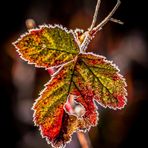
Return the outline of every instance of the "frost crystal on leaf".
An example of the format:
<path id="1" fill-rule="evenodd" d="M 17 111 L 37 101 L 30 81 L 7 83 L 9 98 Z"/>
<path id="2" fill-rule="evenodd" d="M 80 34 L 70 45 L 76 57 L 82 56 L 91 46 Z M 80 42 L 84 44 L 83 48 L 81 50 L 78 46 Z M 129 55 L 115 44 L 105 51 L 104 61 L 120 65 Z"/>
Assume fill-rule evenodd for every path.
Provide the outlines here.
<path id="1" fill-rule="evenodd" d="M 112 10 L 102 22 L 96 26 L 95 25 L 101 0 L 98 0 L 97 3 L 95 12 L 92 23 L 89 29 L 85 32 L 79 29 L 69 31 L 61 26 L 57 25 L 42 26 L 38 29 L 30 30 L 29 33 L 22 35 L 14 44 L 22 59 L 26 60 L 30 64 L 35 64 L 36 67 L 41 67 L 47 69 L 50 74 L 52 74 L 51 80 L 46 84 L 44 90 L 40 94 L 39 98 L 35 102 L 33 106 L 34 113 L 33 118 L 35 125 L 39 127 L 42 137 L 46 138 L 47 142 L 51 144 L 54 147 L 64 147 L 71 139 L 73 133 L 80 130 L 84 132 L 92 127 L 97 125 L 98 119 L 98 113 L 96 103 L 97 103 L 104 107 L 108 107 L 112 109 L 120 109 L 124 107 L 127 101 L 126 98 L 127 95 L 125 79 L 119 74 L 118 68 L 104 57 L 102 56 L 91 53 L 86 53 L 87 46 L 95 35 L 108 21 L 112 21 L 118 23 L 122 21 L 112 18 L 112 16 L 120 5 L 120 0 L 117 0 L 117 3 Z"/>

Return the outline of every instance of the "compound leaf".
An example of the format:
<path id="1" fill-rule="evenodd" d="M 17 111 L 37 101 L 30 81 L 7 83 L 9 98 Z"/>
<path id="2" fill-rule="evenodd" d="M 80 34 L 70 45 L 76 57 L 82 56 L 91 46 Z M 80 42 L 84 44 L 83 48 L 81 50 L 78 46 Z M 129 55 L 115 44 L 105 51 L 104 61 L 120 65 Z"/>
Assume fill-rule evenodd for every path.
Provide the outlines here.
<path id="1" fill-rule="evenodd" d="M 41 92 L 40 96 L 36 101 L 33 107 L 34 113 L 34 123 L 40 128 L 42 136 L 46 138 L 48 142 L 52 144 L 52 146 L 56 147 L 60 147 L 65 145 L 70 140 L 72 135 L 74 131 L 81 130 L 89 130 L 91 126 L 97 126 L 98 116 L 96 102 L 104 107 L 108 107 L 114 109 L 119 109 L 123 108 L 126 103 L 126 97 L 127 93 L 125 89 L 126 85 L 125 81 L 119 73 L 118 68 L 109 61 L 106 60 L 105 57 L 93 54 L 94 53 L 84 53 L 80 51 L 80 47 L 74 34 L 73 31 L 68 31 L 62 27 L 56 25 L 54 26 L 43 26 L 39 29 L 33 30 L 23 36 L 17 41 L 14 44 L 17 48 L 22 58 L 35 65 L 41 67 L 47 68 L 56 67 L 57 71 L 53 75 L 50 80 L 46 85 L 45 89 Z M 74 96 L 74 101 L 85 109 L 85 112 L 80 116 L 75 113 L 75 114 L 70 113 L 66 108 L 66 104 L 68 100 L 71 95 Z"/>

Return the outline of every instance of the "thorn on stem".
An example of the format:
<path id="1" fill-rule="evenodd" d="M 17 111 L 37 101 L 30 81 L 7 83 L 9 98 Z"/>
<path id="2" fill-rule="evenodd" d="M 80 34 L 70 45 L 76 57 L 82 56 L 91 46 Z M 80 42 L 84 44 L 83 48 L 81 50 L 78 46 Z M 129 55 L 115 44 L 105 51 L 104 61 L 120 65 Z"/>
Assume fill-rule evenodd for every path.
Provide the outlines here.
<path id="1" fill-rule="evenodd" d="M 113 18 L 112 18 L 109 20 L 115 23 L 117 23 L 123 25 L 125 23 L 120 20 Z"/>

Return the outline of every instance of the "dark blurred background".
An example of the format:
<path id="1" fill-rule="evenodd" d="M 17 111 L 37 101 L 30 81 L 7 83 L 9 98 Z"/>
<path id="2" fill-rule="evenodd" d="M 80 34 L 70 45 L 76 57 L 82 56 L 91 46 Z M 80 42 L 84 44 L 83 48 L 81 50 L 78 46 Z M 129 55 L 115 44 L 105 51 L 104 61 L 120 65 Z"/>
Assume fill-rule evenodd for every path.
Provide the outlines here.
<path id="1" fill-rule="evenodd" d="M 15 49 L 12 45 L 12 42 L 18 39 L 21 34 L 27 31 L 26 25 L 26 21 L 30 19 L 34 20 L 37 26 L 44 24 L 61 24 L 69 29 L 73 29 L 80 28 L 85 30 L 90 26 L 96 3 L 97 0 L 32 0 L 10 1 L 6 0 L 0 2 L 0 105 L 0 133 L 2 138 L 0 140 L 1 147 L 8 148 L 49 148 L 44 139 L 42 139 L 39 133 L 38 128 L 34 127 L 32 120 L 32 113 L 31 108 L 34 101 L 38 96 L 38 93 L 43 89 L 43 85 L 50 79 L 50 74 L 43 69 L 36 69 L 33 65 L 29 65 L 20 59 Z M 122 0 L 122 4 L 114 16 L 116 18 L 120 19 L 126 23 L 124 25 L 120 25 L 110 22 L 99 32 L 88 47 L 88 51 L 103 55 L 117 64 L 122 74 L 126 77 L 128 86 L 128 103 L 122 111 L 114 111 L 109 109 L 105 109 L 99 106 L 99 122 L 98 126 L 91 129 L 89 135 L 91 142 L 93 148 L 122 148 L 138 146 L 139 147 L 148 147 L 147 139 L 148 127 L 148 106 L 148 43 L 147 45 L 148 38 L 147 1 L 129 0 Z M 107 15 L 116 3 L 116 0 L 102 0 L 102 2 L 98 18 L 98 23 Z M 73 140 L 67 147 L 72 148 L 79 148 L 80 146 L 75 134 Z"/>

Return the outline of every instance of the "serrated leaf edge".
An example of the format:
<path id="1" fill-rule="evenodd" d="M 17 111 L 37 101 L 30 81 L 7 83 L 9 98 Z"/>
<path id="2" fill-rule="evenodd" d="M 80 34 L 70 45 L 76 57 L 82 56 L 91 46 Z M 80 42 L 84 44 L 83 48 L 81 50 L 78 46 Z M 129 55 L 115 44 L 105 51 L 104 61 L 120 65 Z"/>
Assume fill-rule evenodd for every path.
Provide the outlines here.
<path id="1" fill-rule="evenodd" d="M 61 66 L 66 64 L 67 62 L 60 64 L 56 66 L 52 66 L 48 68 L 47 68 L 43 66 L 39 66 L 34 63 L 29 61 L 24 58 L 23 57 L 20 51 L 19 50 L 19 49 L 16 45 L 17 43 L 23 39 L 23 36 L 24 38 L 27 34 L 28 35 L 33 31 L 38 31 L 45 27 L 52 28 L 53 28 L 53 29 L 57 27 L 58 28 L 64 31 L 69 34 L 72 34 L 74 38 L 74 40 L 77 44 L 79 48 L 80 52 L 79 50 L 79 54 L 81 52 L 81 48 L 80 43 L 77 37 L 76 36 L 75 32 L 71 29 L 69 30 L 65 27 L 61 26 L 63 25 L 55 24 L 54 25 L 48 24 L 50 25 L 45 24 L 43 25 L 39 25 L 39 28 L 29 29 L 28 32 L 25 33 L 20 36 L 16 41 L 12 42 L 12 45 L 18 50 L 16 50 L 21 58 L 22 59 L 27 62 L 27 63 L 32 65 L 32 64 L 36 66 L 34 67 L 41 68 L 45 68 L 45 70 L 47 70 L 51 68 L 57 68 L 61 67 Z"/>

